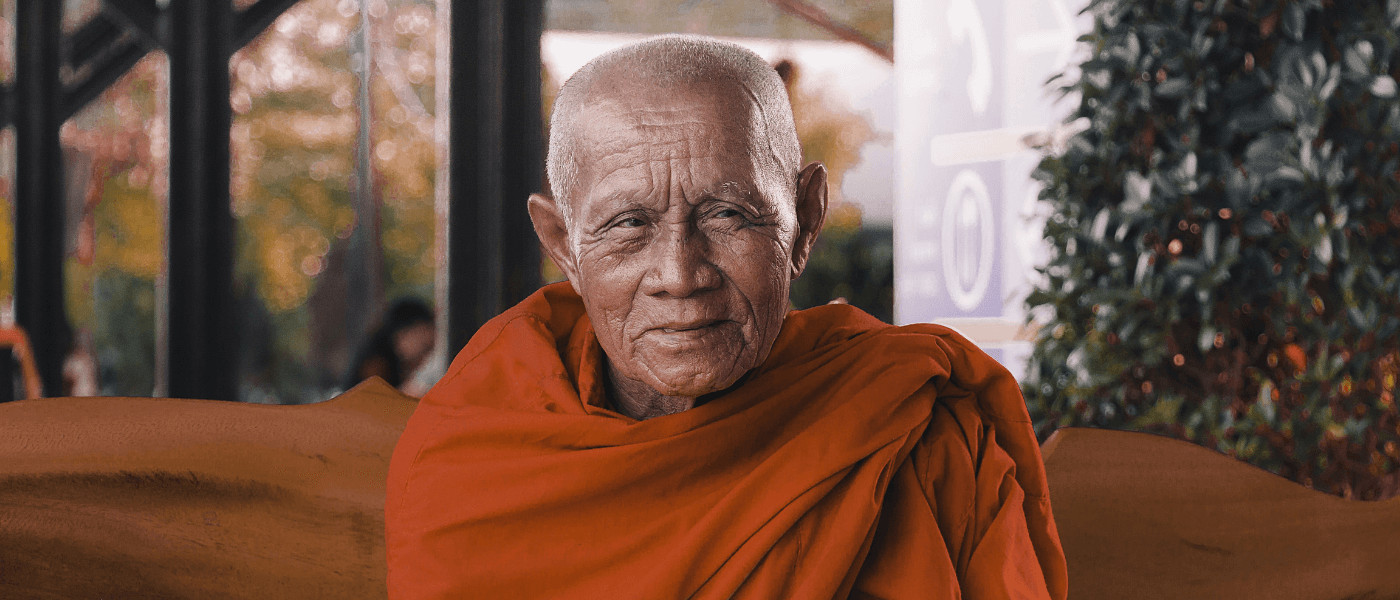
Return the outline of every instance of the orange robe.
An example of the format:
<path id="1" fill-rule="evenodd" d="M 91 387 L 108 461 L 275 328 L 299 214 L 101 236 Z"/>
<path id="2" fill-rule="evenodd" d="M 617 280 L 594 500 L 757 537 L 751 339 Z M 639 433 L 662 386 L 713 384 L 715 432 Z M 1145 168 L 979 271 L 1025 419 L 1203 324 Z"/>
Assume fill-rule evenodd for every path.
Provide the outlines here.
<path id="1" fill-rule="evenodd" d="M 1051 515 L 1043 464 L 1016 382 L 1005 369 L 962 337 L 941 326 L 891 327 L 850 306 L 832 305 L 790 313 L 768 359 L 730 390 L 682 413 L 637 421 L 609 409 L 603 386 L 604 358 L 578 295 L 566 283 L 549 286 L 482 327 L 420 404 L 396 447 L 387 481 L 386 526 L 390 599 L 465 598 L 673 599 L 990 598 L 1065 598 L 1066 567 Z"/>

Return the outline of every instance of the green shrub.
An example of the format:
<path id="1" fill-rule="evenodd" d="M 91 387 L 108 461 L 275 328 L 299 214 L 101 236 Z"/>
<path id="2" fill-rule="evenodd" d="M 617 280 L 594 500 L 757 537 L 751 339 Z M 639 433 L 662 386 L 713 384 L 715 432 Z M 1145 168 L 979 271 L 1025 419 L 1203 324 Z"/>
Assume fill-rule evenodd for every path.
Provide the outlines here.
<path id="1" fill-rule="evenodd" d="M 1088 127 L 1049 152 L 1035 173 L 1053 210 L 1045 231 L 1051 254 L 1027 305 L 1043 322 L 1023 388 L 1041 437 L 1062 426 L 1081 425 L 1151 431 L 1193 440 L 1330 493 L 1357 498 L 1378 498 L 1400 463 L 1395 384 L 1400 372 L 1400 110 L 1395 81 L 1400 77 L 1400 0 L 1217 0 L 1145 2 L 1102 0 L 1091 3 L 1090 57 L 1061 89 L 1079 96 L 1070 119 Z"/>

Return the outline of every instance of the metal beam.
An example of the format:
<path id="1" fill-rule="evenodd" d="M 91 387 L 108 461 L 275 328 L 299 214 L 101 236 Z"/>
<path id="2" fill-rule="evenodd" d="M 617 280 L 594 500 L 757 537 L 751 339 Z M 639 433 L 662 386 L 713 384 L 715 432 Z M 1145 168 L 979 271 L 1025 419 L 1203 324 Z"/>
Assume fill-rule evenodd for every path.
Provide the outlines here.
<path id="1" fill-rule="evenodd" d="M 134 32 L 140 36 L 142 45 L 150 49 L 164 46 L 169 34 L 168 11 L 163 9 L 153 0 L 103 0 L 103 14 L 123 25 L 126 30 Z"/>
<path id="2" fill-rule="evenodd" d="M 544 28 L 545 0 L 506 1 L 506 63 L 504 72 L 505 118 L 503 146 L 505 159 L 503 209 L 506 256 L 504 290 L 501 309 L 515 305 L 541 286 L 541 249 L 526 208 L 529 194 L 545 190 L 545 157 L 546 143 L 542 104 L 542 70 L 541 39 Z"/>
<path id="3" fill-rule="evenodd" d="M 268 27 L 282 14 L 300 0 L 260 0 L 239 13 L 234 30 L 234 48 L 241 48 L 249 43 Z"/>
<path id="4" fill-rule="evenodd" d="M 12 85 L 0 84 L 0 129 L 10 126 L 14 120 L 14 91 Z"/>
<path id="5" fill-rule="evenodd" d="M 49 0 L 20 0 L 16 14 L 16 60 L 15 85 L 16 166 L 15 187 L 16 223 L 16 276 L 15 295 L 17 323 L 29 333 L 45 395 L 61 394 L 62 366 L 71 334 L 65 312 L 65 239 L 64 164 L 59 135 L 62 118 L 56 99 L 62 91 L 60 81 L 62 3 Z"/>
<path id="6" fill-rule="evenodd" d="M 64 92 L 59 100 L 63 119 L 70 118 L 122 77 L 149 52 L 164 47 L 163 36 L 168 34 L 168 11 L 160 9 L 152 0 L 103 0 L 103 10 L 65 39 L 68 52 L 61 79 L 64 85 Z"/>
<path id="7" fill-rule="evenodd" d="M 103 53 L 82 71 L 83 75 L 66 85 L 61 98 L 61 115 L 63 119 L 71 118 L 84 107 L 99 96 L 124 75 L 152 50 L 134 38 L 122 38 L 114 47 Z"/>
<path id="8" fill-rule="evenodd" d="M 70 34 L 64 37 L 64 66 L 74 73 L 105 53 L 123 38 L 130 35 L 121 23 L 114 22 L 104 13 L 99 12 Z"/>
<path id="9" fill-rule="evenodd" d="M 163 352 L 166 396 L 235 400 L 238 396 L 236 309 L 233 286 L 234 228 L 229 195 L 231 107 L 228 62 L 232 52 L 234 14 L 228 0 L 175 0 L 170 4 L 171 36 L 169 47 L 171 148 L 168 235 L 168 281 L 163 307 L 168 328 Z"/>
<path id="10" fill-rule="evenodd" d="M 449 201 L 446 249 L 447 266 L 445 319 L 449 354 L 462 347 L 482 324 L 539 287 L 539 249 L 525 208 L 528 194 L 542 188 L 544 147 L 540 99 L 540 39 L 543 21 L 543 0 L 480 0 L 439 6 L 447 15 L 451 30 L 448 152 L 451 169 L 445 190 Z"/>

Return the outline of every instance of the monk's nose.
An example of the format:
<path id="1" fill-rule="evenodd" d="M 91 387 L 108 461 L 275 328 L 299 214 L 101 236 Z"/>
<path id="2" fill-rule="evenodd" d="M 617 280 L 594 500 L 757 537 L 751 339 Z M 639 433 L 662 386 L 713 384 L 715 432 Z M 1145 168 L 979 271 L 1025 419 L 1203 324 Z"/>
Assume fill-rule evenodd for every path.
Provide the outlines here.
<path id="1" fill-rule="evenodd" d="M 719 287 L 723 276 L 709 258 L 708 241 L 694 231 L 673 231 L 663 235 L 657 242 L 654 265 L 647 279 L 646 291 L 649 295 L 660 296 L 687 297 L 699 292 Z"/>

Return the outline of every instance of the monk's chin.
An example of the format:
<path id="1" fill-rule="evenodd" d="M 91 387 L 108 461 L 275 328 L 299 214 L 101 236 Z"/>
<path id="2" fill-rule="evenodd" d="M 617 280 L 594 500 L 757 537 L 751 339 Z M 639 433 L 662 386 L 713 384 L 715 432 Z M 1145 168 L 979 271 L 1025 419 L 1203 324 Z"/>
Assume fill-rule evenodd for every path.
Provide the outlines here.
<path id="1" fill-rule="evenodd" d="M 731 377 L 667 377 L 654 375 L 648 378 L 647 384 L 658 393 L 664 396 L 676 397 L 695 398 L 724 390 L 731 386 L 738 380 L 741 374 Z"/>

